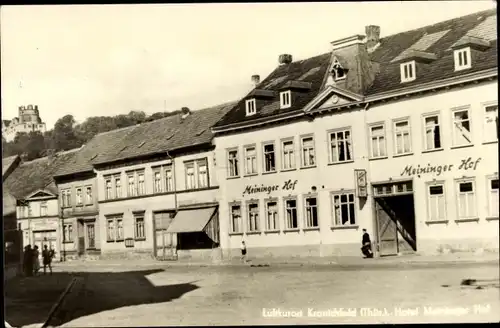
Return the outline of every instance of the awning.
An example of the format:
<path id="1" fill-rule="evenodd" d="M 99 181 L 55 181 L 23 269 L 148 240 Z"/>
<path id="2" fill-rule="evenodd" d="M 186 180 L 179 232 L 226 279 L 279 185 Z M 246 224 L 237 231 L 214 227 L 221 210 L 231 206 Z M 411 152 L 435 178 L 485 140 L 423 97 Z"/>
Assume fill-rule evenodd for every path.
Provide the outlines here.
<path id="1" fill-rule="evenodd" d="M 202 232 L 205 228 L 216 211 L 216 207 L 210 207 L 206 208 L 202 208 L 185 210 L 180 210 L 175 216 L 173 221 L 170 225 L 167 230 L 168 233 L 195 232 Z"/>

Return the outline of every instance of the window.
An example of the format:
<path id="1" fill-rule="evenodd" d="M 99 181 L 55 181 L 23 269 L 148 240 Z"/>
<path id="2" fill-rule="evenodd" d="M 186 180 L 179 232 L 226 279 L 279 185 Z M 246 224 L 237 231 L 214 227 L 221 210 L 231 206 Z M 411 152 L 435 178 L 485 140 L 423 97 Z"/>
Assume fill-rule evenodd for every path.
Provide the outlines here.
<path id="1" fill-rule="evenodd" d="M 351 134 L 350 130 L 344 130 L 342 131 L 338 131 L 329 133 L 330 147 L 330 163 L 349 161 L 353 159 L 352 155 L 352 151 Z"/>
<path id="2" fill-rule="evenodd" d="M 257 203 L 250 203 L 252 204 L 248 204 L 248 232 L 254 232 L 259 231 L 259 207 Z"/>
<path id="3" fill-rule="evenodd" d="M 314 142 L 314 138 L 311 136 L 307 137 L 302 137 L 301 140 L 302 156 L 302 166 L 305 167 L 310 167 L 315 165 L 315 155 Z"/>
<path id="4" fill-rule="evenodd" d="M 485 106 L 485 114 L 484 129 L 484 133 L 485 141 L 494 141 L 498 140 L 499 135 L 498 118 L 498 104 L 493 105 Z"/>
<path id="5" fill-rule="evenodd" d="M 63 227 L 63 238 L 65 242 L 72 242 L 73 240 L 73 228 L 72 224 L 64 224 Z"/>
<path id="6" fill-rule="evenodd" d="M 119 175 L 114 177 L 115 187 L 115 194 L 116 198 L 121 198 L 122 196 L 122 192 L 121 194 L 122 189 L 121 184 L 121 177 Z"/>
<path id="7" fill-rule="evenodd" d="M 488 198 L 489 202 L 488 211 L 488 217 L 497 218 L 499 217 L 499 179 L 497 178 L 490 178 L 492 179 L 488 179 Z"/>
<path id="8" fill-rule="evenodd" d="M 141 240 L 145 240 L 146 239 L 145 228 L 145 223 L 144 216 L 142 215 L 138 215 L 134 217 L 135 223 L 135 239 Z"/>
<path id="9" fill-rule="evenodd" d="M 442 184 L 435 184 L 431 185 L 428 185 L 428 201 L 429 219 L 430 221 L 445 220 L 446 218 L 446 207 L 444 185 Z"/>
<path id="10" fill-rule="evenodd" d="M 86 186 L 86 204 L 92 204 L 93 202 L 92 191 L 92 187 L 88 186 L 87 188 Z"/>
<path id="11" fill-rule="evenodd" d="M 275 149 L 274 144 L 267 144 L 263 146 L 264 154 L 264 172 L 272 172 L 276 171 L 276 167 L 275 162 L 276 162 L 275 153 Z"/>
<path id="12" fill-rule="evenodd" d="M 257 162 L 256 147 L 254 146 L 249 146 L 245 147 L 245 172 L 247 175 L 252 174 L 256 174 L 257 172 Z"/>
<path id="13" fill-rule="evenodd" d="M 453 145 L 456 146 L 467 145 L 472 143 L 471 124 L 469 113 L 469 109 L 462 109 L 453 111 Z"/>
<path id="14" fill-rule="evenodd" d="M 454 51 L 454 55 L 455 71 L 471 68 L 471 57 L 470 48 L 466 48 L 464 49 L 456 50 Z"/>
<path id="15" fill-rule="evenodd" d="M 371 157 L 373 158 L 384 157 L 388 154 L 386 153 L 385 130 L 385 126 L 382 124 L 373 126 L 370 127 L 371 149 Z"/>
<path id="16" fill-rule="evenodd" d="M 194 162 L 188 162 L 190 163 L 185 163 L 186 175 L 186 189 L 194 189 L 196 188 L 195 177 L 195 171 Z"/>
<path id="17" fill-rule="evenodd" d="M 414 81 L 416 78 L 415 65 L 415 61 L 411 61 L 411 62 L 401 64 L 400 66 L 401 82 L 407 82 Z"/>
<path id="18" fill-rule="evenodd" d="M 153 175 L 153 179 L 154 179 L 153 183 L 154 193 L 158 193 L 162 192 L 162 186 L 161 171 L 155 171 Z"/>
<path id="19" fill-rule="evenodd" d="M 281 109 L 285 109 L 291 107 L 291 91 L 289 90 L 280 93 L 280 107 Z"/>
<path id="20" fill-rule="evenodd" d="M 207 160 L 206 159 L 197 161 L 198 179 L 198 188 L 207 188 L 208 186 L 208 177 Z"/>
<path id="21" fill-rule="evenodd" d="M 234 233 L 239 233 L 243 232 L 242 225 L 241 206 L 239 205 L 232 205 L 230 206 L 231 216 L 231 232 Z"/>
<path id="22" fill-rule="evenodd" d="M 29 202 L 27 206 L 28 208 L 28 217 L 32 217 L 33 215 L 32 208 L 32 204 L 30 203 Z"/>
<path id="23" fill-rule="evenodd" d="M 458 210 L 459 214 L 458 216 L 460 219 L 465 218 L 474 218 L 477 216 L 476 211 L 475 186 L 473 181 L 460 181 L 457 183 L 458 187 Z"/>
<path id="24" fill-rule="evenodd" d="M 70 207 L 71 205 L 71 191 L 70 189 L 66 189 L 61 191 L 62 197 L 62 201 L 63 207 Z"/>
<path id="25" fill-rule="evenodd" d="M 334 223 L 334 226 L 342 226 L 355 225 L 356 223 L 355 214 L 355 210 L 354 193 L 346 193 L 342 194 L 333 194 Z"/>
<path id="26" fill-rule="evenodd" d="M 329 72 L 331 73 L 334 80 L 335 81 L 344 80 L 346 77 L 346 72 L 342 67 L 340 63 L 337 58 L 334 58 L 334 59 L 331 71 Z"/>
<path id="27" fill-rule="evenodd" d="M 295 199 L 286 199 L 285 202 L 286 222 L 286 229 L 298 229 L 298 225 L 297 204 L 297 200 Z"/>
<path id="28" fill-rule="evenodd" d="M 110 199 L 113 198 L 112 195 L 112 179 L 111 177 L 107 177 L 105 180 L 105 197 L 106 199 Z"/>
<path id="29" fill-rule="evenodd" d="M 277 201 L 267 201 L 266 204 L 266 230 L 270 231 L 274 231 L 279 229 L 278 214 L 278 206 Z"/>
<path id="30" fill-rule="evenodd" d="M 394 130 L 395 154 L 407 154 L 411 152 L 411 141 L 410 124 L 408 120 L 403 121 L 394 122 Z"/>
<path id="31" fill-rule="evenodd" d="M 228 166 L 229 170 L 228 175 L 230 177 L 238 177 L 239 175 L 239 167 L 238 150 L 229 150 L 228 153 Z"/>
<path id="32" fill-rule="evenodd" d="M 82 193 L 82 189 L 81 188 L 77 188 L 76 191 L 76 204 L 78 205 L 82 205 L 83 203 Z"/>
<path id="33" fill-rule="evenodd" d="M 128 183 L 127 196 L 129 197 L 136 196 L 136 191 L 137 191 L 135 187 L 135 176 L 134 172 L 127 174 Z"/>
<path id="34" fill-rule="evenodd" d="M 87 225 L 86 223 L 87 237 L 87 249 L 93 249 L 96 247 L 95 244 L 95 225 L 92 223 L 88 223 Z"/>
<path id="35" fill-rule="evenodd" d="M 249 116 L 256 114 L 256 100 L 254 99 L 253 99 L 246 100 L 246 104 L 245 102 L 246 108 L 246 115 Z"/>
<path id="36" fill-rule="evenodd" d="M 120 215 L 115 217 L 108 217 L 107 220 L 107 240 L 108 242 L 117 241 L 123 241 L 124 237 L 123 230 L 123 219 Z"/>
<path id="37" fill-rule="evenodd" d="M 46 201 L 44 201 L 40 203 L 40 216 L 47 216 L 48 206 Z"/>
<path id="38" fill-rule="evenodd" d="M 292 140 L 282 141 L 282 166 L 284 170 L 290 169 L 294 169 L 295 167 L 295 160 L 294 145 L 294 141 Z"/>
<path id="39" fill-rule="evenodd" d="M 138 172 L 137 177 L 138 175 L 138 187 L 137 194 L 140 195 L 144 195 L 145 193 L 145 175 L 143 170 L 142 172 Z"/>
<path id="40" fill-rule="evenodd" d="M 426 150 L 441 149 L 440 128 L 439 115 L 430 115 L 428 116 L 424 116 L 424 127 L 425 131 L 424 142 L 424 149 Z"/>
<path id="41" fill-rule="evenodd" d="M 173 179 L 172 166 L 170 165 L 166 166 L 165 166 L 163 170 L 164 174 L 166 192 L 170 192 L 174 190 L 174 184 Z"/>
<path id="42" fill-rule="evenodd" d="M 305 227 L 307 228 L 311 228 L 318 227 L 318 217 L 317 198 L 315 197 L 308 197 L 306 198 L 305 199 L 305 206 L 306 218 Z"/>

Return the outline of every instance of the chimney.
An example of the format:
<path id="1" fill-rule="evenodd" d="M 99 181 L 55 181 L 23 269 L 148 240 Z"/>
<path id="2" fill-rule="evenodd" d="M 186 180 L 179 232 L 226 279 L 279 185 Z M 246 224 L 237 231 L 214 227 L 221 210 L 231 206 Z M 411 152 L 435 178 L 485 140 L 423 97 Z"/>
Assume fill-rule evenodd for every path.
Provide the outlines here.
<path id="1" fill-rule="evenodd" d="M 189 108 L 187 107 L 182 107 L 181 110 L 182 113 L 181 118 L 183 120 L 189 116 L 190 114 L 191 113 Z"/>
<path id="2" fill-rule="evenodd" d="M 255 87 L 257 87 L 257 86 L 260 82 L 260 76 L 258 75 L 252 75 L 251 79 L 253 84 L 254 84 Z"/>
<path id="3" fill-rule="evenodd" d="M 279 64 L 282 65 L 287 65 L 291 63 L 292 61 L 292 55 L 290 54 L 281 54 L 279 57 Z"/>
<path id="4" fill-rule="evenodd" d="M 368 51 L 372 50 L 379 44 L 380 36 L 380 27 L 375 25 L 370 25 L 365 27 L 366 41 L 366 46 Z"/>

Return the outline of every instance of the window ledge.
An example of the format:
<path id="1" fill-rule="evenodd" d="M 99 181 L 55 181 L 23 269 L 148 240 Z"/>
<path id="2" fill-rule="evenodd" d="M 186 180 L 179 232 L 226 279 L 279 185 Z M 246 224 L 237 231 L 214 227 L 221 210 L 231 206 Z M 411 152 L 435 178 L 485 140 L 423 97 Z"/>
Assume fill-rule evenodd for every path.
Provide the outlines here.
<path id="1" fill-rule="evenodd" d="M 245 174 L 244 177 L 249 177 L 256 176 L 259 174 L 257 173 L 252 173 L 250 174 Z"/>
<path id="2" fill-rule="evenodd" d="M 266 171 L 261 174 L 263 175 L 274 174 L 278 172 L 275 170 L 273 171 Z"/>
<path id="3" fill-rule="evenodd" d="M 245 233 L 247 234 L 245 235 L 250 235 L 261 234 L 261 231 L 250 231 Z"/>
<path id="4" fill-rule="evenodd" d="M 144 237 L 140 237 L 142 238 L 134 238 L 135 241 L 146 241 L 146 238 Z"/>
<path id="5" fill-rule="evenodd" d="M 312 169 L 318 167 L 315 165 L 311 165 L 313 166 L 304 166 L 300 167 L 301 171 L 303 169 Z"/>
<path id="6" fill-rule="evenodd" d="M 317 227 L 311 227 L 303 228 L 303 231 L 318 231 L 320 230 L 319 226 Z"/>
<path id="7" fill-rule="evenodd" d="M 124 239 L 118 239 L 116 240 L 114 241 L 116 242 L 124 242 Z"/>
<path id="8" fill-rule="evenodd" d="M 94 247 L 90 247 L 85 249 L 88 251 L 91 250 L 89 251 L 93 251 L 98 250 Z"/>
<path id="9" fill-rule="evenodd" d="M 63 241 L 63 244 L 69 244 L 74 242 L 71 240 L 66 240 L 68 241 Z"/>
<path id="10" fill-rule="evenodd" d="M 116 241 L 114 240 L 108 240 L 105 242 L 109 243 L 113 243 Z"/>
<path id="11" fill-rule="evenodd" d="M 479 220 L 478 216 L 473 218 L 463 218 L 455 219 L 455 222 L 478 222 Z"/>
<path id="12" fill-rule="evenodd" d="M 85 205 L 83 204 L 78 204 L 76 205 L 75 206 L 75 207 L 80 208 L 81 208 Z"/>
<path id="13" fill-rule="evenodd" d="M 350 229 L 357 230 L 359 229 L 359 225 L 346 225 L 344 226 L 333 226 L 332 225 L 331 230 L 339 230 Z"/>
<path id="14" fill-rule="evenodd" d="M 422 153 L 429 153 L 433 152 L 442 151 L 445 149 L 441 147 L 441 148 L 428 149 L 422 150 Z"/>
<path id="15" fill-rule="evenodd" d="M 263 232 L 266 234 L 279 233 L 280 233 L 280 230 L 268 230 Z"/>
<path id="16" fill-rule="evenodd" d="M 410 153 L 395 154 L 393 154 L 393 158 L 408 156 L 410 156 L 414 154 L 413 152 L 408 152 Z"/>
<path id="17" fill-rule="evenodd" d="M 294 171 L 297 169 L 295 168 L 288 168 L 286 169 L 281 169 L 280 172 L 285 172 Z"/>
<path id="18" fill-rule="evenodd" d="M 238 176 L 229 176 L 226 178 L 227 180 L 236 179 L 240 178 L 239 174 Z"/>
<path id="19" fill-rule="evenodd" d="M 371 157 L 370 156 L 369 161 L 381 160 L 386 159 L 389 157 L 387 156 L 383 156 L 379 157 Z"/>
<path id="20" fill-rule="evenodd" d="M 492 140 L 490 141 L 485 141 L 482 143 L 483 145 L 492 144 L 498 143 L 498 140 Z"/>
<path id="21" fill-rule="evenodd" d="M 301 230 L 298 228 L 291 228 L 289 229 L 284 229 L 283 232 L 285 233 L 298 232 Z"/>
<path id="22" fill-rule="evenodd" d="M 339 165 L 343 164 L 354 163 L 354 160 L 349 160 L 345 161 L 331 162 L 328 163 L 328 165 Z"/>
<path id="23" fill-rule="evenodd" d="M 234 236 L 241 235 L 245 234 L 242 232 L 231 232 L 230 231 L 229 236 Z"/>
<path id="24" fill-rule="evenodd" d="M 472 147 L 475 145 L 471 143 L 472 144 L 461 145 L 451 146 L 450 149 L 456 149 L 465 148 Z"/>
<path id="25" fill-rule="evenodd" d="M 430 224 L 446 224 L 450 221 L 448 220 L 428 220 L 424 222 L 429 225 Z"/>
<path id="26" fill-rule="evenodd" d="M 485 219 L 488 221 L 492 221 L 499 220 L 499 217 L 486 217 Z"/>

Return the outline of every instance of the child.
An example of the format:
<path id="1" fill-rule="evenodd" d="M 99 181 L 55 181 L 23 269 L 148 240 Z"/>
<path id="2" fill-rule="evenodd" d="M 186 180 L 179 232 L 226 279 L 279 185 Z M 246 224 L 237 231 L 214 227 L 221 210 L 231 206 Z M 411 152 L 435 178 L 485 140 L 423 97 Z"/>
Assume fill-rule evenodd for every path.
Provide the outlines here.
<path id="1" fill-rule="evenodd" d="M 242 256 L 241 258 L 242 262 L 246 262 L 247 261 L 246 259 L 246 255 L 247 251 L 245 241 L 242 241 L 241 244 L 241 252 Z"/>
<path id="2" fill-rule="evenodd" d="M 361 250 L 365 257 L 366 258 L 373 258 L 373 254 L 371 246 L 371 242 L 369 234 L 368 234 L 366 229 L 363 229 L 362 244 Z"/>

